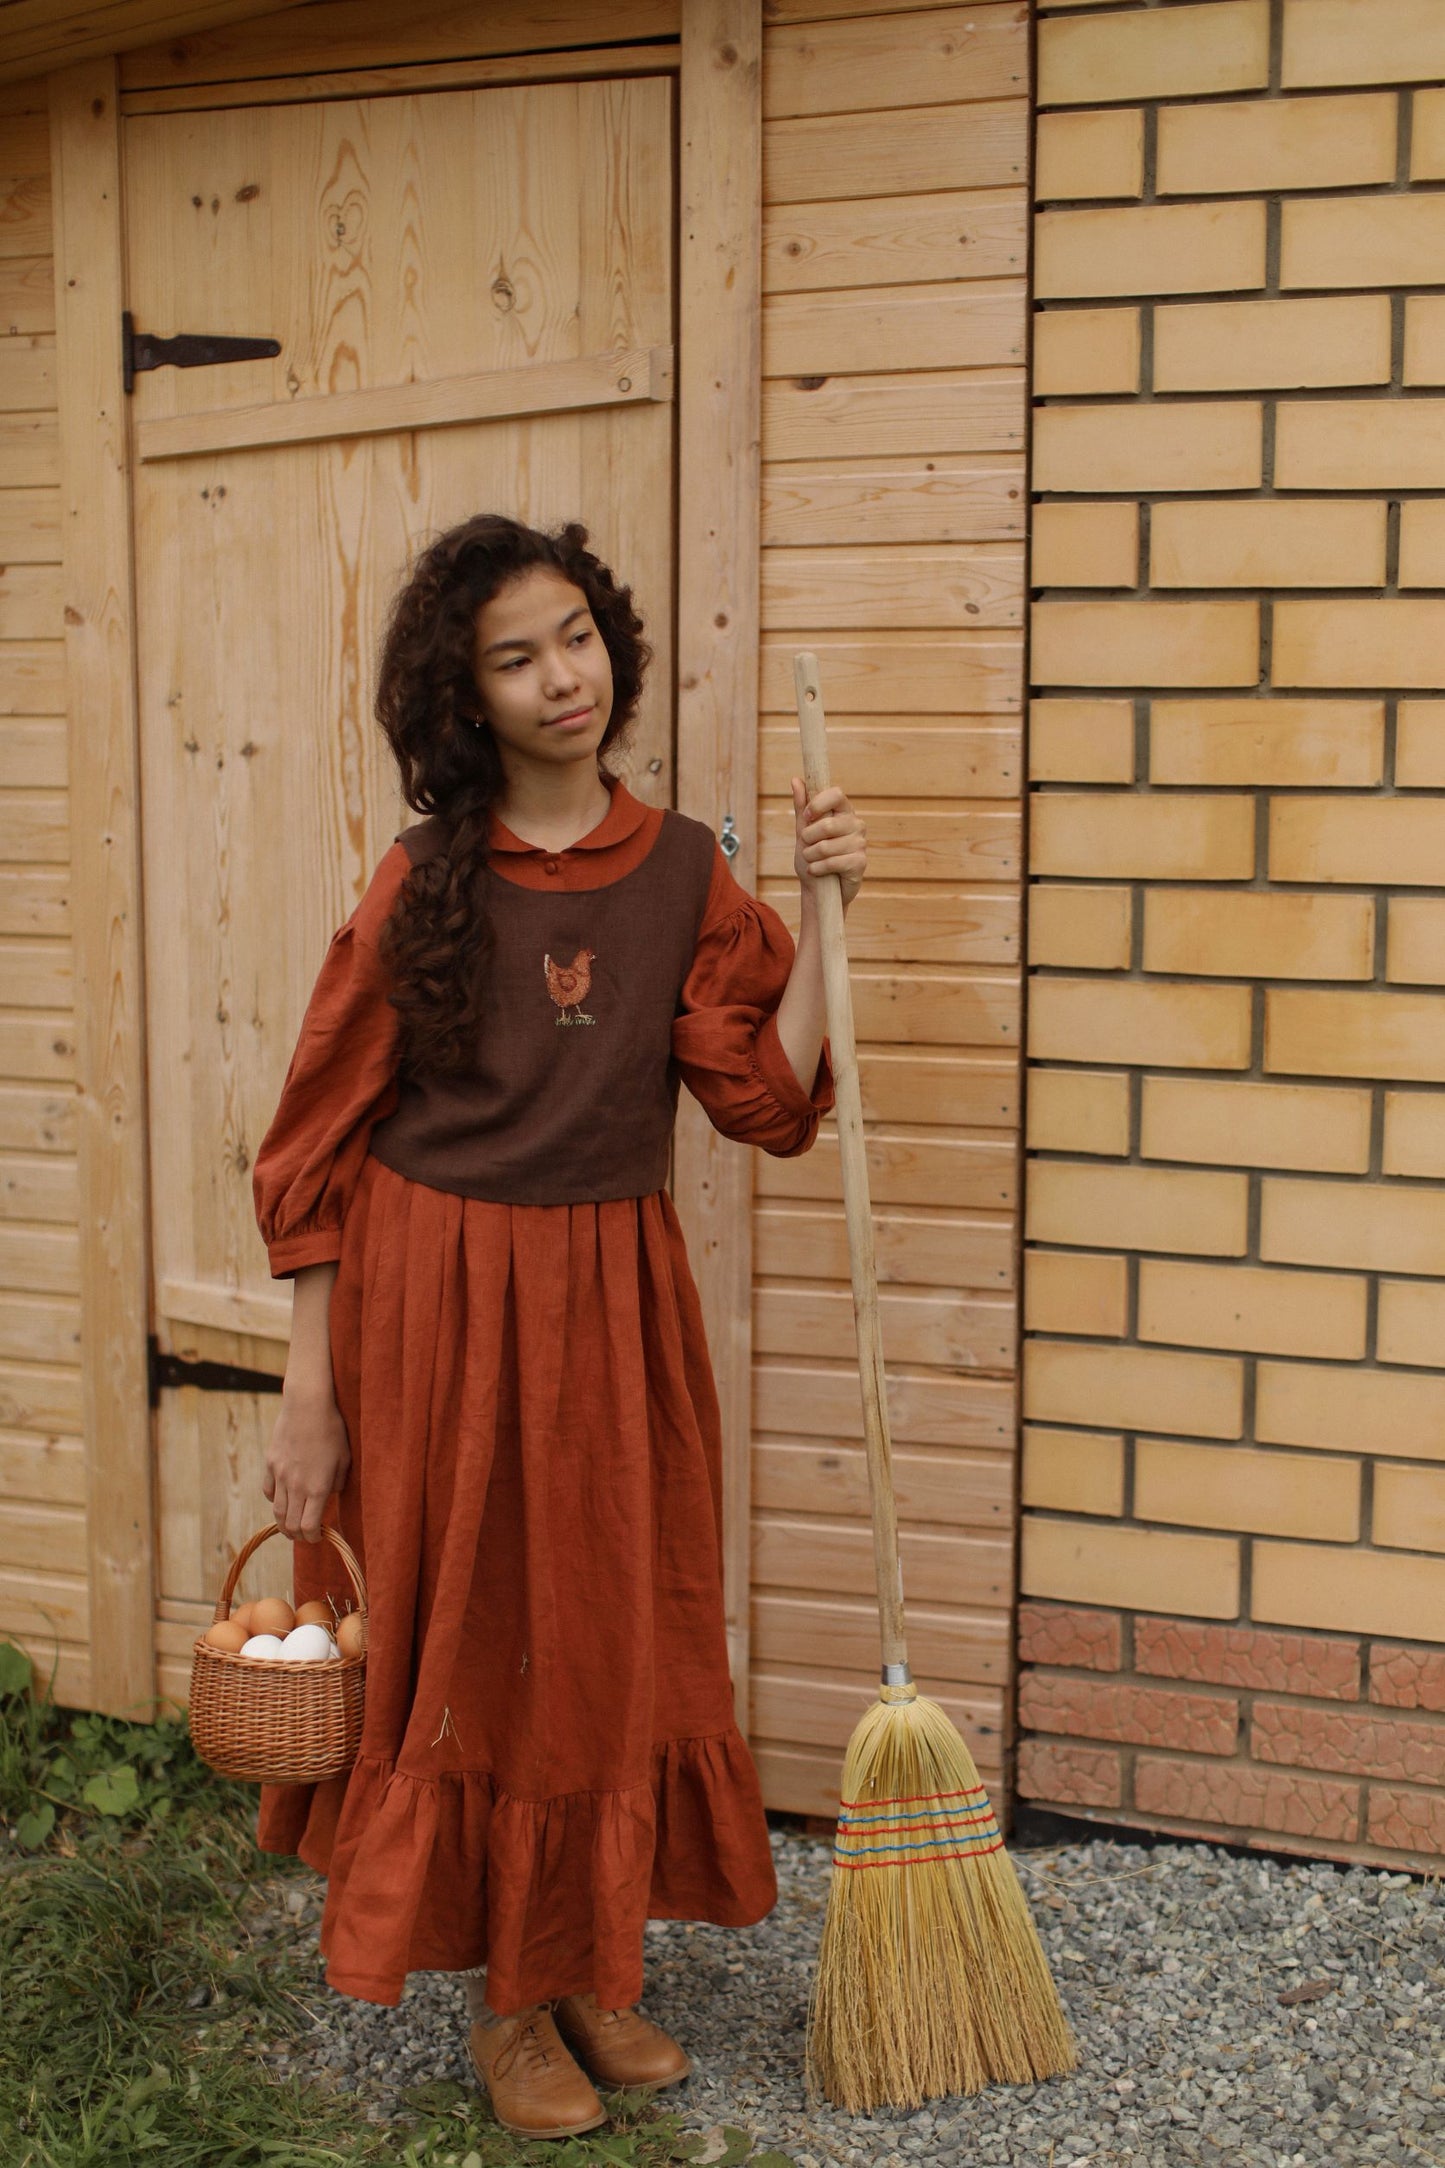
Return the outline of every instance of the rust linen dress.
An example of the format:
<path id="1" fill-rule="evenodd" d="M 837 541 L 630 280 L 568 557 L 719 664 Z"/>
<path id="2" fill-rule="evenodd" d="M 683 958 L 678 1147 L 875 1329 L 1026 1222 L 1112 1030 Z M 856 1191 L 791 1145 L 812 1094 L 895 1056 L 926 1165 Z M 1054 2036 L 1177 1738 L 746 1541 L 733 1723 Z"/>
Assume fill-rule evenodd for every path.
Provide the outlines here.
<path id="1" fill-rule="evenodd" d="M 756 1772 L 732 1710 L 722 1600 L 720 1421 L 698 1298 L 667 1190 L 588 1203 L 504 1204 L 407 1179 L 369 1150 L 372 1131 L 397 1105 L 395 1020 L 377 942 L 411 862 L 397 841 L 326 955 L 253 1180 L 258 1223 L 275 1278 L 317 1261 L 338 1260 L 329 1321 L 334 1385 L 354 1457 L 346 1486 L 327 1510 L 362 1557 L 369 1588 L 368 1699 L 362 1753 L 346 1779 L 263 1789 L 258 1840 L 329 1874 L 321 1941 L 330 1985 L 348 1995 L 394 2005 L 410 1970 L 487 1967 L 487 1999 L 498 2012 L 592 1988 L 605 2006 L 630 2006 L 642 1993 L 642 1927 L 649 1916 L 746 1926 L 767 1915 L 777 1894 Z M 832 1096 L 826 1048 L 811 1095 L 800 1090 L 775 1031 L 794 946 L 779 916 L 737 885 L 717 849 L 671 1035 L 671 1062 L 723 1134 L 783 1156 L 807 1150 Z M 493 872 L 530 889 L 598 890 L 625 878 L 655 846 L 664 818 L 614 783 L 609 813 L 570 850 L 547 854 L 494 824 Z M 348 1591 L 331 1546 L 296 1545 L 296 1595 Z"/>

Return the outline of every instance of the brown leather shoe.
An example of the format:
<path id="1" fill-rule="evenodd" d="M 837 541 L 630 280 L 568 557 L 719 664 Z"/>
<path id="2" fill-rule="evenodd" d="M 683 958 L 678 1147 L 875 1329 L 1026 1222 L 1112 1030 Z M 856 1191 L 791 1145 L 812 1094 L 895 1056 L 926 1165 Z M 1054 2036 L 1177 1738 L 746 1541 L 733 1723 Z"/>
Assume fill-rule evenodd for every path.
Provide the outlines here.
<path id="1" fill-rule="evenodd" d="M 600 2007 L 593 1993 L 562 1998 L 555 2007 L 558 2030 L 595 2081 L 610 2089 L 645 2086 L 662 2087 L 680 2082 L 692 2072 L 689 2056 L 665 2031 L 633 2008 L 613 2010 Z"/>
<path id="2" fill-rule="evenodd" d="M 548 2004 L 539 2004 L 489 2024 L 474 2022 L 470 2030 L 470 2049 L 474 2067 L 489 2092 L 497 2120 L 514 2135 L 540 2139 L 566 2137 L 594 2129 L 607 2120 L 606 2111 L 596 2091 L 563 2044 Z"/>

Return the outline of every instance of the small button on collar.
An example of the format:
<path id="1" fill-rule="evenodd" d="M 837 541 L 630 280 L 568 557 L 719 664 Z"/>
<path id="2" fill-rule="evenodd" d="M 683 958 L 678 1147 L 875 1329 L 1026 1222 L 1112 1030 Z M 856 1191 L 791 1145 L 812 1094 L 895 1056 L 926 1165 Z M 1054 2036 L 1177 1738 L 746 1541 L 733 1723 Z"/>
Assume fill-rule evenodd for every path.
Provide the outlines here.
<path id="1" fill-rule="evenodd" d="M 553 856 L 547 856 L 543 862 L 545 872 L 550 875 L 556 875 L 559 870 L 559 860 Z"/>

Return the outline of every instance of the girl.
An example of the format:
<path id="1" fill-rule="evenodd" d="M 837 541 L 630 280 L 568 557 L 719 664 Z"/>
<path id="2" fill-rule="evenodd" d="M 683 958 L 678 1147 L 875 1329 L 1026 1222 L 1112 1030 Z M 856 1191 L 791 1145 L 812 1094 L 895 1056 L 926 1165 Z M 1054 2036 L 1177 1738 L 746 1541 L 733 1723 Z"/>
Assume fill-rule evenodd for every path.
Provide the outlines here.
<path id="1" fill-rule="evenodd" d="M 370 1601 L 367 1709 L 361 1755 L 347 1779 L 263 1791 L 259 1841 L 329 1873 L 321 1944 L 338 1991 L 394 2005 L 412 1968 L 467 1972 L 472 2054 L 502 2123 L 528 2137 L 579 2133 L 606 2119 L 594 2085 L 671 2084 L 691 2068 L 683 2049 L 637 2011 L 648 1916 L 747 1926 L 767 1915 L 777 1895 L 756 1773 L 733 1717 L 722 1604 L 720 1422 L 697 1296 L 665 1179 L 680 1078 L 726 1135 L 784 1156 L 806 1151 L 831 1100 L 813 880 L 837 873 L 850 900 L 866 868 L 863 828 L 842 793 L 792 786 L 803 909 L 797 953 L 779 916 L 739 887 L 703 824 L 641 803 L 601 763 L 634 716 L 648 653 L 631 599 L 572 524 L 551 537 L 496 515 L 477 515 L 432 543 L 395 601 L 383 643 L 376 705 L 410 805 L 428 817 L 400 834 L 328 950 L 254 1175 L 255 1206 L 273 1277 L 295 1276 L 293 1339 L 263 1488 L 297 1553 L 297 1597 L 345 1592 L 319 1530 L 332 1516 L 365 1563 Z"/>

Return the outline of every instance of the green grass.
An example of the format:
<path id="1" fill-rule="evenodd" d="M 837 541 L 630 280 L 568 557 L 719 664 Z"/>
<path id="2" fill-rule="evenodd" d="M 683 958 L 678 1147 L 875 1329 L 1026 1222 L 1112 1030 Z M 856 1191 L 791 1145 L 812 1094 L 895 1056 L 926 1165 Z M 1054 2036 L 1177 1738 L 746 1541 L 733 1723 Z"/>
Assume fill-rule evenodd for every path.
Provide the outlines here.
<path id="1" fill-rule="evenodd" d="M 279 1881 L 305 1872 L 254 1849 L 254 1792 L 218 1778 L 195 1758 L 182 1720 L 141 1725 L 63 1711 L 34 1694 L 28 1658 L 0 1642 L 0 2159 L 7 2168 L 131 2168 L 153 2158 L 165 2168 L 514 2168 L 661 2168 L 696 2157 L 704 2142 L 639 2095 L 612 2097 L 609 2129 L 573 2142 L 524 2144 L 501 2132 L 479 2091 L 444 2082 L 408 2094 L 406 2123 L 372 2127 L 345 2098 L 268 2071 L 260 2048 L 303 2031 L 315 1981 L 292 1945 L 271 1942 L 258 1922 Z M 784 2154 L 753 2153 L 743 2132 L 706 2147 L 715 2167 L 789 2168 Z"/>

